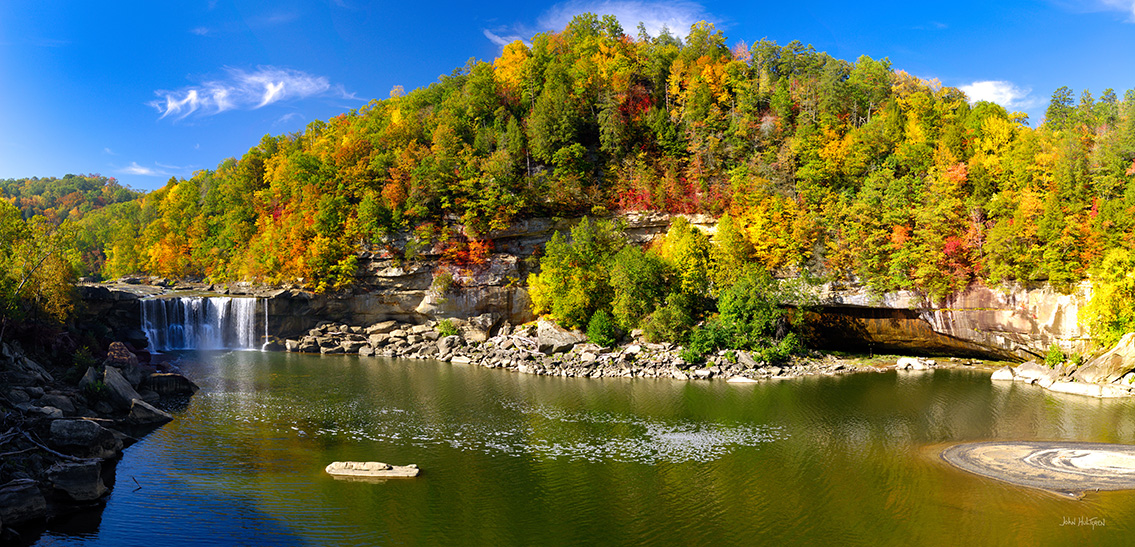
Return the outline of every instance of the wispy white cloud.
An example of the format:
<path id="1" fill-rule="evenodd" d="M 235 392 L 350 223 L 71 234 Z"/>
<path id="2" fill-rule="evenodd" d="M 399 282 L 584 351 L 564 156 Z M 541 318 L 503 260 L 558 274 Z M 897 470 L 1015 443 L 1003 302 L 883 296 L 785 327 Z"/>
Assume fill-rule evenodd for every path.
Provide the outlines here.
<path id="1" fill-rule="evenodd" d="M 949 28 L 949 25 L 936 21 L 932 21 L 924 25 L 919 25 L 912 27 L 915 30 L 928 30 L 932 31 L 939 30 L 945 30 Z"/>
<path id="2" fill-rule="evenodd" d="M 133 162 L 128 166 L 117 170 L 121 174 L 145 176 L 168 176 L 166 172 L 159 170 L 139 165 L 137 162 Z"/>
<path id="3" fill-rule="evenodd" d="M 1060 8 L 1073 13 L 1091 13 L 1105 11 L 1116 11 L 1124 13 L 1129 16 L 1126 22 L 1135 22 L 1135 0 L 1049 0 L 1050 3 Z"/>
<path id="4" fill-rule="evenodd" d="M 693 24 L 701 20 L 713 21 L 711 17 L 700 3 L 681 0 L 671 2 L 651 0 L 571 0 L 554 6 L 538 19 L 539 25 L 549 30 L 558 30 L 564 28 L 574 16 L 580 13 L 589 12 L 598 15 L 614 15 L 628 34 L 635 34 L 638 23 L 642 22 L 648 33 L 656 37 L 664 27 L 676 36 L 684 38 Z"/>
<path id="5" fill-rule="evenodd" d="M 155 162 L 155 165 L 160 168 L 171 171 L 185 171 L 192 170 L 195 166 L 180 166 L 164 164 L 160 162 Z"/>
<path id="6" fill-rule="evenodd" d="M 528 42 L 523 37 L 517 34 L 512 34 L 504 36 L 499 35 L 487 29 L 483 29 L 483 35 L 492 42 L 502 48 L 508 44 L 517 40 L 522 40 L 527 46 Z"/>
<path id="7" fill-rule="evenodd" d="M 105 147 L 104 149 L 104 153 L 108 155 L 114 156 L 117 155 L 116 153 L 112 151 L 113 150 L 108 147 Z"/>
<path id="8" fill-rule="evenodd" d="M 1135 22 L 1135 0 L 1100 0 L 1104 8 L 1114 10 L 1121 11 L 1126 13 L 1131 17 L 1127 20 L 1130 22 Z"/>
<path id="9" fill-rule="evenodd" d="M 209 28 L 203 26 L 197 27 L 190 29 L 190 33 L 200 36 L 205 36 L 211 33 Z"/>
<path id="10" fill-rule="evenodd" d="M 1022 88 L 1008 81 L 979 81 L 958 87 L 965 93 L 971 102 L 986 101 L 996 103 L 1008 109 L 1027 109 L 1034 108 L 1042 103 L 1044 99 L 1031 96 L 1032 88 Z"/>
<path id="11" fill-rule="evenodd" d="M 226 68 L 227 78 L 207 81 L 200 85 L 185 87 L 175 91 L 159 90 L 154 93 L 161 98 L 147 103 L 161 114 L 160 118 L 182 119 L 191 115 L 208 116 L 231 110 L 249 110 L 261 108 L 277 102 L 301 100 L 313 97 L 324 96 L 354 100 L 356 95 L 346 92 L 342 85 L 332 85 L 326 77 L 313 75 L 300 71 L 269 66 L 262 66 L 251 72 L 235 68 Z"/>
<path id="12" fill-rule="evenodd" d="M 272 125 L 279 125 L 284 124 L 294 119 L 298 118 L 302 119 L 304 117 L 302 115 L 296 112 L 291 112 L 282 116 L 275 121 Z"/>

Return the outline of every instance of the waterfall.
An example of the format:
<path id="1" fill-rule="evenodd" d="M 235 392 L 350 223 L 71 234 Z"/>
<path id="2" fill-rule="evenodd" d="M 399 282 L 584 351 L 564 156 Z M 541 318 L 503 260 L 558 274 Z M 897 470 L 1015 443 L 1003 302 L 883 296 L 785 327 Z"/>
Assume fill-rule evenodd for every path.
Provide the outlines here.
<path id="1" fill-rule="evenodd" d="M 261 348 L 262 352 L 268 346 L 269 342 L 268 319 L 268 300 L 267 297 L 264 301 L 264 342 Z"/>
<path id="2" fill-rule="evenodd" d="M 146 334 L 152 348 L 157 350 L 230 349 L 257 349 L 255 327 L 257 298 L 206 297 L 172 297 L 145 299 L 141 300 L 142 329 Z"/>

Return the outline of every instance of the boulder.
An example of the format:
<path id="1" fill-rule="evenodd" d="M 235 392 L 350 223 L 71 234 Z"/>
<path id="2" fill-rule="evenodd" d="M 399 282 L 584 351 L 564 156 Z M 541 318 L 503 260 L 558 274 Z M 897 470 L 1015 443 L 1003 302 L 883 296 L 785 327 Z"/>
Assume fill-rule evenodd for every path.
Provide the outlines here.
<path id="1" fill-rule="evenodd" d="M 1014 370 L 1015 380 L 1027 383 L 1041 383 L 1050 384 L 1058 379 L 1058 374 L 1054 370 L 1041 365 L 1034 361 L 1029 361 L 1017 366 Z"/>
<path id="2" fill-rule="evenodd" d="M 488 340 L 489 336 L 489 332 L 487 330 L 473 326 L 468 326 L 462 329 L 462 337 L 466 342 L 475 343 L 482 343 Z"/>
<path id="3" fill-rule="evenodd" d="M 993 381 L 1013 381 L 1015 378 L 1012 367 L 1008 366 L 1004 366 L 999 369 L 992 374 L 991 379 Z"/>
<path id="4" fill-rule="evenodd" d="M 104 371 L 103 378 L 103 382 L 112 404 L 121 409 L 126 410 L 131 408 L 132 402 L 136 399 L 141 399 L 141 397 L 117 369 L 108 365 Z"/>
<path id="5" fill-rule="evenodd" d="M 368 335 L 377 334 L 388 334 L 397 328 L 398 323 L 395 321 L 385 321 L 376 323 L 365 329 L 365 333 Z"/>
<path id="6" fill-rule="evenodd" d="M 896 365 L 896 369 L 901 370 L 912 370 L 916 371 L 921 370 L 927 370 L 929 367 L 929 363 L 921 359 L 912 357 L 902 357 L 897 360 Z"/>
<path id="7" fill-rule="evenodd" d="M 1090 360 L 1074 373 L 1074 378 L 1082 382 L 1095 383 L 1111 383 L 1121 378 L 1127 373 L 1135 369 L 1135 333 L 1126 333 L 1112 349 L 1101 355 Z"/>
<path id="8" fill-rule="evenodd" d="M 85 389 L 99 381 L 99 376 L 97 371 L 93 367 L 89 367 L 78 383 L 78 387 L 81 389 Z"/>
<path id="9" fill-rule="evenodd" d="M 75 410 L 74 404 L 70 398 L 64 395 L 56 393 L 48 393 L 41 397 L 37 402 L 38 406 L 49 407 L 47 406 L 58 408 L 66 414 L 73 414 Z"/>
<path id="10" fill-rule="evenodd" d="M 757 368 L 760 364 L 753 358 L 749 352 L 745 351 L 737 351 L 736 353 L 738 364 L 747 369 Z"/>
<path id="11" fill-rule="evenodd" d="M 586 341 L 586 336 L 580 333 L 571 331 L 563 328 L 549 321 L 541 319 L 538 323 L 537 328 L 537 342 L 540 351 L 546 354 L 553 354 L 566 352 L 579 343 Z"/>
<path id="12" fill-rule="evenodd" d="M 139 365 L 137 356 L 132 352 L 121 342 L 111 342 L 107 356 L 104 362 L 107 366 L 118 368 L 132 386 L 136 386 L 141 382 L 143 375 Z"/>
<path id="13" fill-rule="evenodd" d="M 0 519 L 6 527 L 43 517 L 46 513 L 46 501 L 36 482 L 31 479 L 17 479 L 0 486 Z"/>
<path id="14" fill-rule="evenodd" d="M 149 375 L 146 381 L 146 387 L 161 396 L 172 395 L 191 395 L 197 392 L 199 388 L 196 384 L 187 378 L 180 374 L 174 373 L 154 373 Z"/>
<path id="15" fill-rule="evenodd" d="M 286 351 L 291 352 L 295 352 L 299 351 L 300 347 L 300 341 L 292 339 L 286 339 L 285 342 L 285 347 Z"/>
<path id="16" fill-rule="evenodd" d="M 63 419 L 53 421 L 50 428 L 52 444 L 71 454 L 85 457 L 105 459 L 116 457 L 121 451 L 123 447 L 123 442 L 119 434 L 102 426 L 95 421 L 79 419 Z"/>
<path id="17" fill-rule="evenodd" d="M 151 405 L 140 399 L 135 399 L 131 406 L 128 421 L 135 425 L 156 427 L 172 421 L 173 417 L 169 414 Z"/>
<path id="18" fill-rule="evenodd" d="M 461 345 L 461 337 L 456 335 L 451 335 L 440 339 L 437 343 L 438 348 L 440 353 L 444 354 Z"/>
<path id="19" fill-rule="evenodd" d="M 49 383 L 55 381 L 50 373 L 34 360 L 23 356 L 18 356 L 11 361 L 19 368 L 31 376 L 36 377 L 44 383 Z"/>
<path id="20" fill-rule="evenodd" d="M 87 462 L 59 462 L 50 467 L 46 473 L 47 483 L 54 489 L 64 494 L 74 501 L 91 501 L 102 497 L 108 490 L 101 478 L 101 462 L 95 461 Z"/>
<path id="21" fill-rule="evenodd" d="M 8 396 L 9 401 L 14 404 L 27 403 L 32 399 L 24 389 L 14 388 L 9 391 Z"/>

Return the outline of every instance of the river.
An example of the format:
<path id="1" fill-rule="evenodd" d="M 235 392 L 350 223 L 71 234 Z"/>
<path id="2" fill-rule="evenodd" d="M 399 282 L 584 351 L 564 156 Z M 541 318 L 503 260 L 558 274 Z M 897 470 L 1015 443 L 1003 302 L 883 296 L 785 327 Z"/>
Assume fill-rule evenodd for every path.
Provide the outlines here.
<path id="1" fill-rule="evenodd" d="M 437 362 L 256 352 L 186 354 L 183 372 L 203 387 L 173 421 L 128 449 L 117 469 L 117 484 L 103 511 L 53 526 L 39 538 L 38 545 L 781 545 L 1129 544 L 1135 520 L 1135 492 L 1091 493 L 1078 501 L 970 475 L 946 465 L 936 456 L 943 446 L 959 441 L 1035 439 L 1135 443 L 1135 403 L 1055 394 L 1031 386 L 991 384 L 988 372 L 964 370 L 870 373 L 745 384 L 705 381 L 552 378 Z M 376 460 L 398 465 L 417 463 L 423 470 L 421 477 L 376 483 L 335 480 L 322 471 L 334 460 Z"/>

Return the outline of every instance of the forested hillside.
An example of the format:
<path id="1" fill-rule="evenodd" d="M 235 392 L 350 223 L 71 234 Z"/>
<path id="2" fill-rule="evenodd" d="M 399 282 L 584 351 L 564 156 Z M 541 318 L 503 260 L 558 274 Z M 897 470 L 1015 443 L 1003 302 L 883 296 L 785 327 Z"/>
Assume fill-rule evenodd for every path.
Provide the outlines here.
<path id="1" fill-rule="evenodd" d="M 536 215 L 567 216 L 633 210 L 726 215 L 738 238 L 739 258 L 778 272 L 809 271 L 828 278 L 857 280 L 878 291 L 907 288 L 938 299 L 977 279 L 1041 281 L 1067 286 L 1087 276 L 1112 250 L 1111 267 L 1129 262 L 1135 197 L 1135 91 L 1073 94 L 1067 87 L 1055 90 L 1043 124 L 988 102 L 969 104 L 963 92 L 895 70 L 886 59 L 839 60 L 798 42 L 731 42 L 710 24 L 696 23 L 685 38 L 627 34 L 612 17 L 584 14 L 564 29 L 509 44 L 492 63 L 473 60 L 426 88 L 403 91 L 290 135 L 266 136 L 244 155 L 134 199 L 84 213 L 73 225 L 106 259 L 84 258 L 108 277 L 132 273 L 304 283 L 321 291 L 349 284 L 360 249 L 410 256 L 424 245 L 485 249 L 494 232 L 517 218 Z M 399 232 L 415 234 L 407 245 L 389 236 Z"/>

